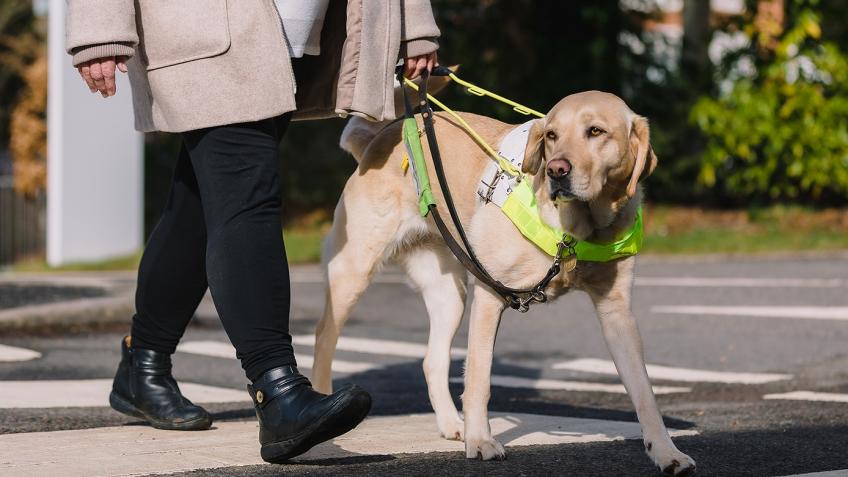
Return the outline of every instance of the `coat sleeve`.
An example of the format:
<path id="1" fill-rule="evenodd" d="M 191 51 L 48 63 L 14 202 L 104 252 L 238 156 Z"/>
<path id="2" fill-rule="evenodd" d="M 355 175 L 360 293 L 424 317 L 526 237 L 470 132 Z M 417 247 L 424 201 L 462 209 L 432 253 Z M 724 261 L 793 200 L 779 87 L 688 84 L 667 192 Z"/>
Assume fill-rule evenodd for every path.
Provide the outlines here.
<path id="1" fill-rule="evenodd" d="M 138 35 L 136 27 L 134 0 L 68 0 L 65 45 L 66 51 L 73 56 L 73 64 L 76 66 L 91 59 L 114 56 L 132 56 L 138 43 Z"/>
<path id="2" fill-rule="evenodd" d="M 435 21 L 430 0 L 401 0 L 402 9 L 401 18 L 401 47 L 400 56 L 403 58 L 423 55 L 437 50 L 439 45 L 437 39 L 440 35 L 440 31 Z"/>

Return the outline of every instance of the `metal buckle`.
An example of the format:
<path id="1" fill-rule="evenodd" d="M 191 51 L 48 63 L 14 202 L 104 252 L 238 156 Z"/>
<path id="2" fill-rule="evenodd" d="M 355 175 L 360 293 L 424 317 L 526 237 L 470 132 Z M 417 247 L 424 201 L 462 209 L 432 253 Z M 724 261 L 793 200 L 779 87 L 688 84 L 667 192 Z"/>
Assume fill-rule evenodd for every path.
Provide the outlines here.
<path id="1" fill-rule="evenodd" d="M 487 203 L 491 202 L 492 197 L 495 190 L 496 186 L 501 179 L 503 175 L 503 171 L 498 170 L 495 174 L 490 185 L 482 180 L 480 182 L 488 188 L 486 194 L 481 194 L 479 190 L 477 191 L 479 196 Z"/>

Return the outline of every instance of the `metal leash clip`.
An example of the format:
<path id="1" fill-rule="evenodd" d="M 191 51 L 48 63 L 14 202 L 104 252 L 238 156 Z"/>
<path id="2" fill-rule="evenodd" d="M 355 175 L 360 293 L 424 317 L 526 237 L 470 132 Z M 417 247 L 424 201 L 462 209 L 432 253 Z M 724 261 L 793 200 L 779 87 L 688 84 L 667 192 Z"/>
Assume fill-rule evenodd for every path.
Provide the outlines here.
<path id="1" fill-rule="evenodd" d="M 547 300 L 547 296 L 544 291 L 540 290 L 535 290 L 525 296 L 525 298 L 519 298 L 517 310 L 522 313 L 526 313 L 529 309 L 529 306 L 533 303 L 545 303 Z"/>

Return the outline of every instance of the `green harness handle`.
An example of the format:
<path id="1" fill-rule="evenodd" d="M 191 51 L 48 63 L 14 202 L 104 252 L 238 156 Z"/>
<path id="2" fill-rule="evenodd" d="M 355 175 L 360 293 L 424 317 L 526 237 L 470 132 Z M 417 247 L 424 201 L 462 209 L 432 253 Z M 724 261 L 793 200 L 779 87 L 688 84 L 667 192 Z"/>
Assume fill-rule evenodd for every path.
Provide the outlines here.
<path id="1" fill-rule="evenodd" d="M 429 211 L 431 205 L 436 205 L 432 191 L 417 123 L 414 118 L 407 118 L 403 120 L 403 139 L 412 169 L 419 200 L 418 199 L 419 211 L 422 217 L 426 217 Z"/>

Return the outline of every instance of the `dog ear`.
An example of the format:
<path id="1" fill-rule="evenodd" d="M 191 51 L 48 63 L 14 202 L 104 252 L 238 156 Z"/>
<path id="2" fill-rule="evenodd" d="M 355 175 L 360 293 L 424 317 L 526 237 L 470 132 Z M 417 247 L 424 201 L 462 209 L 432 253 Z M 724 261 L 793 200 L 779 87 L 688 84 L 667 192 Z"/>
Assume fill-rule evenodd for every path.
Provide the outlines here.
<path id="1" fill-rule="evenodd" d="M 534 175 L 537 173 L 543 161 L 544 149 L 544 142 L 543 138 L 544 126 L 544 118 L 534 121 L 529 132 L 522 165 L 522 172 Z"/>
<path id="2" fill-rule="evenodd" d="M 630 141 L 631 151 L 635 151 L 635 158 L 634 165 L 630 180 L 627 189 L 627 196 L 632 197 L 636 194 L 636 190 L 638 182 L 652 173 L 657 164 L 658 160 L 650 144 L 650 131 L 647 118 L 638 116 L 633 119 L 630 136 Z"/>

